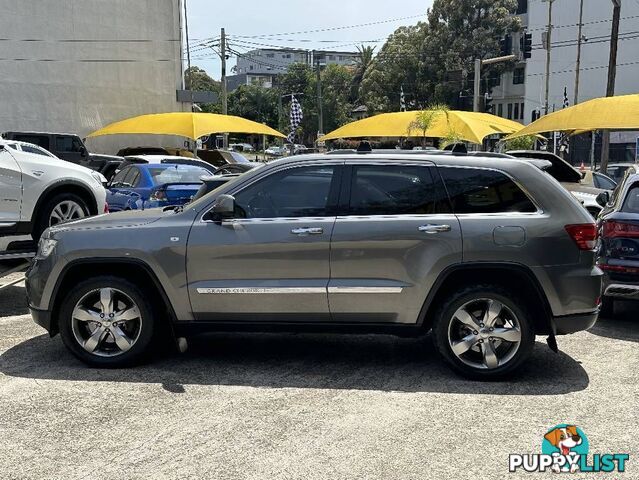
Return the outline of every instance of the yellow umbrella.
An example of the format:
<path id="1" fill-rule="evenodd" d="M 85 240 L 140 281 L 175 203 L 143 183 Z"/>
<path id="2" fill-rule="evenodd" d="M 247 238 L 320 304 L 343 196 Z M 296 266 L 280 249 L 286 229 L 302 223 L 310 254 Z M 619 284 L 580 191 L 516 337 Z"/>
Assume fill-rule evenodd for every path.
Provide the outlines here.
<path id="1" fill-rule="evenodd" d="M 489 114 L 475 112 L 434 110 L 435 117 L 430 128 L 424 132 L 418 127 L 414 126 L 420 113 L 419 111 L 384 113 L 347 124 L 322 137 L 322 141 L 344 138 L 395 137 L 427 137 L 444 138 L 452 135 L 469 142 L 480 144 L 486 136 L 493 134 L 510 134 L 524 127 L 519 123 Z"/>
<path id="2" fill-rule="evenodd" d="M 576 134 L 602 129 L 616 130 L 639 129 L 639 94 L 620 96 L 598 98 L 578 104 L 544 116 L 521 130 L 508 137 L 508 139 L 526 135 L 532 135 L 545 132 L 561 131 Z"/>
<path id="3" fill-rule="evenodd" d="M 113 123 L 88 135 L 90 137 L 118 134 L 150 134 L 175 135 L 190 138 L 196 140 L 201 137 L 215 133 L 235 133 L 260 134 L 278 137 L 287 137 L 279 132 L 265 125 L 235 116 L 205 113 L 175 112 L 167 113 L 142 115 Z"/>

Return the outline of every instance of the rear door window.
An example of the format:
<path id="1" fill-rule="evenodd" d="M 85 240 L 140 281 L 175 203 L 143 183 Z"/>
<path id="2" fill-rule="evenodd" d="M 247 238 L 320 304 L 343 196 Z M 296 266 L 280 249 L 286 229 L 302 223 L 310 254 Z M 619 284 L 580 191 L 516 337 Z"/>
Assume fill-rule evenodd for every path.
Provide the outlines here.
<path id="1" fill-rule="evenodd" d="M 424 215 L 448 212 L 450 209 L 444 188 L 440 181 L 435 181 L 430 167 L 406 165 L 359 165 L 353 167 L 348 214 L 356 216 L 385 215 Z"/>
<path id="2" fill-rule="evenodd" d="M 621 211 L 628 213 L 632 213 L 639 214 L 639 185 L 634 185 L 629 191 Z"/>
<path id="3" fill-rule="evenodd" d="M 445 184 L 453 206 L 454 214 L 480 214 L 516 212 L 521 213 L 533 213 L 538 210 L 533 203 L 515 182 L 502 172 L 475 168 L 462 168 L 438 167 Z"/>

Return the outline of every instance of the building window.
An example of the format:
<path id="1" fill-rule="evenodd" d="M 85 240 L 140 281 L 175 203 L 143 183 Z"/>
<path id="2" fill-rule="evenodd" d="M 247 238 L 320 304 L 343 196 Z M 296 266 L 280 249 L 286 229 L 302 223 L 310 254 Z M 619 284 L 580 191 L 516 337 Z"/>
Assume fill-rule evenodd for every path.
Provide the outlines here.
<path id="1" fill-rule="evenodd" d="M 268 58 L 274 58 L 274 53 L 267 53 L 266 56 Z"/>
<path id="2" fill-rule="evenodd" d="M 254 70 L 254 66 L 252 65 L 250 65 L 249 68 L 251 71 Z"/>
<path id="3" fill-rule="evenodd" d="M 499 117 L 503 117 L 503 103 L 502 105 L 501 103 L 497 105 L 497 114 Z"/>
<path id="4" fill-rule="evenodd" d="M 524 103 L 521 103 L 520 106 L 520 115 L 519 119 L 522 120 L 524 120 Z"/>
<path id="5" fill-rule="evenodd" d="M 513 104 L 511 103 L 510 102 L 507 106 L 507 118 L 511 120 L 513 119 Z"/>
<path id="6" fill-rule="evenodd" d="M 524 84 L 525 82 L 525 68 L 523 67 L 519 67 L 514 69 L 513 74 L 513 84 Z"/>
<path id="7" fill-rule="evenodd" d="M 519 119 L 519 103 L 515 103 L 514 106 L 514 120 Z"/>
<path id="8" fill-rule="evenodd" d="M 490 88 L 500 86 L 501 82 L 501 75 L 500 73 L 495 71 L 491 71 L 488 78 L 488 84 Z"/>
<path id="9" fill-rule="evenodd" d="M 528 0 L 518 0 L 518 5 L 517 9 L 516 14 L 521 15 L 519 14 L 524 14 L 528 12 Z"/>

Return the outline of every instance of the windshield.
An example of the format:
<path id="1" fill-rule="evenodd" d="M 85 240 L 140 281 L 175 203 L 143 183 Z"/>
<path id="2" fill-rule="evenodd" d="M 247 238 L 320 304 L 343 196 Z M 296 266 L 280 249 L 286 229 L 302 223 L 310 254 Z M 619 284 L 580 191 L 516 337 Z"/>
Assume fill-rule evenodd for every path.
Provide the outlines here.
<path id="1" fill-rule="evenodd" d="M 154 186 L 170 183 L 201 183 L 200 177 L 210 175 L 209 171 L 200 167 L 188 165 L 164 165 L 160 166 L 149 167 L 148 170 L 151 176 Z"/>

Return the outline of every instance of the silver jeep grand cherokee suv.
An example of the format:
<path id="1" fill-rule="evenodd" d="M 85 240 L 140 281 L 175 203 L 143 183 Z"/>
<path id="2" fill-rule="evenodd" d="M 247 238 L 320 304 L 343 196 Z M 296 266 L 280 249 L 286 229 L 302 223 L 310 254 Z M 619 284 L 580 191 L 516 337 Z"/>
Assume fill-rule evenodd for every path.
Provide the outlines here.
<path id="1" fill-rule="evenodd" d="M 602 273 L 595 265 L 596 228 L 587 211 L 558 183 L 526 161 L 478 157 L 354 153 L 339 155 L 311 155 L 276 161 L 238 177 L 183 208 L 124 212 L 69 223 L 46 230 L 27 278 L 27 290 L 33 319 L 53 336 L 58 332 L 71 352 L 86 363 L 104 367 L 130 365 L 142 359 L 164 325 L 178 338 L 203 330 L 374 332 L 413 336 L 431 331 L 438 350 L 456 371 L 475 378 L 496 378 L 512 372 L 528 359 L 537 335 L 549 336 L 549 344 L 556 349 L 555 336 L 590 328 L 598 318 Z"/>

